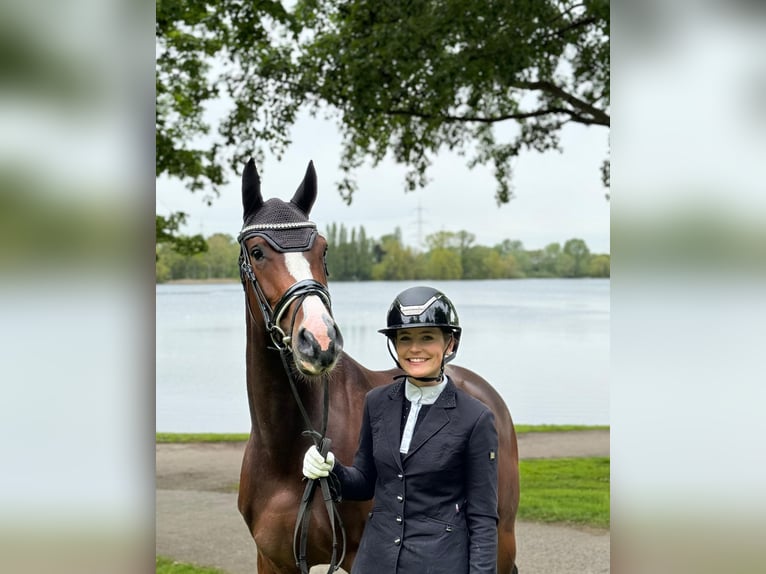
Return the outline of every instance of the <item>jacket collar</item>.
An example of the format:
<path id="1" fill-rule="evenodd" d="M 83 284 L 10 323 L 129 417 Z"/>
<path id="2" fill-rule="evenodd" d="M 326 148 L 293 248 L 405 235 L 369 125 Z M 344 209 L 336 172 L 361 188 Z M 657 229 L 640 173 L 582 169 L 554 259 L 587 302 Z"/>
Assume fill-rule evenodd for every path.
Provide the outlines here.
<path id="1" fill-rule="evenodd" d="M 450 421 L 447 409 L 456 408 L 456 388 L 452 380 L 448 378 L 447 384 L 420 425 L 416 429 L 408 453 L 402 458 L 399 452 L 400 438 L 399 434 L 400 428 L 401 408 L 386 408 L 383 416 L 384 432 L 394 462 L 400 470 L 404 468 L 401 460 L 406 460 L 411 456 L 429 439 Z M 392 384 L 388 394 L 389 398 L 399 406 L 404 398 L 404 381 L 400 380 Z"/>
<path id="2" fill-rule="evenodd" d="M 434 407 L 447 408 L 456 408 L 456 387 L 450 377 L 447 377 L 447 383 L 443 390 L 433 405 Z M 392 384 L 389 394 L 389 398 L 395 400 L 401 400 L 404 396 L 405 380 L 398 380 L 396 383 Z"/>

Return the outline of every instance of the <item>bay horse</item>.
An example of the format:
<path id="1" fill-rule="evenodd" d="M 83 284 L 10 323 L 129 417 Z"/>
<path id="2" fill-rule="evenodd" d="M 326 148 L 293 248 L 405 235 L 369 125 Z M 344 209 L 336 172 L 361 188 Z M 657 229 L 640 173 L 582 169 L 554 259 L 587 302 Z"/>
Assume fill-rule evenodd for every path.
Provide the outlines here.
<path id="1" fill-rule="evenodd" d="M 357 446 L 365 394 L 374 387 L 391 383 L 400 370 L 371 371 L 342 351 L 342 335 L 333 318 L 324 260 L 327 244 L 308 217 L 317 195 L 317 177 L 312 161 L 290 202 L 272 198 L 264 202 L 255 162 L 250 158 L 242 174 L 243 226 L 238 238 L 241 246 L 240 265 L 246 305 L 246 374 L 251 430 L 244 452 L 239 487 L 238 507 L 256 544 L 258 574 L 299 574 L 293 547 L 294 531 L 304 489 L 302 470 L 303 456 L 311 442 L 303 435 L 307 425 L 325 428 L 337 460 L 347 465 L 352 463 Z M 498 574 L 516 572 L 515 518 L 519 500 L 518 450 L 514 426 L 507 406 L 493 387 L 476 373 L 458 366 L 448 365 L 445 371 L 458 387 L 485 403 L 493 411 L 499 438 L 498 467 Z M 341 501 L 337 507 L 345 529 L 346 550 L 340 566 L 350 572 L 372 502 Z M 319 505 L 308 522 L 307 565 L 331 563 L 334 532 L 327 512 Z"/>

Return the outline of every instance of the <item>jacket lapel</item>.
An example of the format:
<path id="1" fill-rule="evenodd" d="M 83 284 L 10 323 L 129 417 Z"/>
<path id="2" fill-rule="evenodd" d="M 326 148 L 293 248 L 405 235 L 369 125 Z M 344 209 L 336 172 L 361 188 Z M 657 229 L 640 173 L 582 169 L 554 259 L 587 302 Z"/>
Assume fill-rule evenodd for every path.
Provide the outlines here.
<path id="1" fill-rule="evenodd" d="M 408 452 L 405 456 L 404 461 L 408 458 L 420 448 L 446 425 L 450 422 L 450 417 L 447 410 L 456 407 L 455 394 L 455 387 L 451 380 L 450 379 L 444 389 L 415 430 Z"/>
<path id="2" fill-rule="evenodd" d="M 391 389 L 388 394 L 390 404 L 385 408 L 382 416 L 383 432 L 391 452 L 392 458 L 396 461 L 396 465 L 401 469 L 401 457 L 399 452 L 400 442 L 400 430 L 402 411 L 402 402 L 404 399 L 404 384 L 402 380 L 392 385 Z"/>

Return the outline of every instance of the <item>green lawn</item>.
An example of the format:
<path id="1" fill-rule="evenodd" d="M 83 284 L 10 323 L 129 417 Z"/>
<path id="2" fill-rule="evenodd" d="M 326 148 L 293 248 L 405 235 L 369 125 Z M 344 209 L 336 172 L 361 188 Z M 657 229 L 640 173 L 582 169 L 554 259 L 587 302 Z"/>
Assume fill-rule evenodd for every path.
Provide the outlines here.
<path id="1" fill-rule="evenodd" d="M 610 490 L 610 457 L 594 457 L 592 458 L 568 458 L 523 460 L 519 462 L 521 491 L 518 518 L 525 520 L 544 522 L 560 522 L 609 528 Z"/>
<path id="2" fill-rule="evenodd" d="M 156 443 L 182 443 L 205 442 L 243 442 L 248 440 L 249 435 L 242 433 L 221 434 L 215 433 L 156 433 Z"/>
<path id="3" fill-rule="evenodd" d="M 160 556 L 156 556 L 156 574 L 225 574 L 224 571 L 213 568 L 201 567 L 189 564 L 177 562 L 171 559 Z"/>

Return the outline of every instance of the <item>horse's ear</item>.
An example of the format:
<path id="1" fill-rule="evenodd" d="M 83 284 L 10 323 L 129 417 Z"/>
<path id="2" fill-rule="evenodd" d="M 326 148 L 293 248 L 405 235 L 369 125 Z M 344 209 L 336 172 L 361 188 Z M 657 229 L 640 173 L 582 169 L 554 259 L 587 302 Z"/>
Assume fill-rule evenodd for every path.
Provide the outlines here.
<path id="1" fill-rule="evenodd" d="M 316 173 L 314 168 L 313 161 L 310 161 L 307 168 L 304 178 L 290 202 L 295 205 L 308 217 L 315 201 L 317 193 L 317 182 Z"/>
<path id="2" fill-rule="evenodd" d="M 254 159 L 250 158 L 243 171 L 242 178 L 242 190 L 243 212 L 243 218 L 247 218 L 248 215 L 253 213 L 259 209 L 263 204 L 263 200 L 260 188 L 260 178 L 255 165 Z"/>

